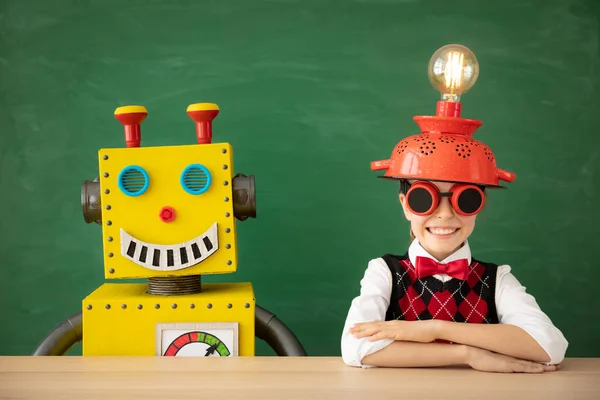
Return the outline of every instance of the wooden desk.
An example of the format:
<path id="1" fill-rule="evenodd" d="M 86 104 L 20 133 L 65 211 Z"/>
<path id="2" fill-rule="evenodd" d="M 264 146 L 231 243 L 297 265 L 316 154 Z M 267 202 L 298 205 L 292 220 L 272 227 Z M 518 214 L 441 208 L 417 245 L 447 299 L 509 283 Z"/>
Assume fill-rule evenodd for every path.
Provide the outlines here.
<path id="1" fill-rule="evenodd" d="M 330 400 L 369 399 L 478 399 L 530 399 L 535 400 L 600 399 L 600 359 L 567 359 L 559 371 L 537 375 L 485 373 L 461 368 L 419 369 L 361 369 L 345 366 L 339 357 L 261 357 L 249 358 L 95 357 L 66 357 L 0 357 L 0 399 L 34 399 L 38 400 L 75 399 L 128 399 L 166 399 L 173 400 L 196 399 L 326 399 Z"/>

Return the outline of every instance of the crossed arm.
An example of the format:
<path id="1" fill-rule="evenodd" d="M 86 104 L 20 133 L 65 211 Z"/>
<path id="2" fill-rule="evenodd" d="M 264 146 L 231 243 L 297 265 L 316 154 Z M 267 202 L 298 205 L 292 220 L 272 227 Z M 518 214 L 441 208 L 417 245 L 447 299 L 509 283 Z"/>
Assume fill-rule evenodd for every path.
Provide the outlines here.
<path id="1" fill-rule="evenodd" d="M 437 366 L 463 364 L 469 365 L 475 355 L 497 358 L 490 363 L 524 360 L 534 363 L 548 363 L 557 364 L 561 362 L 568 344 L 560 332 L 539 308 L 533 298 L 506 268 L 501 278 L 504 284 L 498 286 L 496 302 L 500 324 L 470 324 L 436 320 L 422 321 L 385 321 L 385 311 L 389 303 L 390 277 L 386 265 L 378 265 L 374 259 L 370 264 L 361 283 L 361 295 L 353 300 L 342 339 L 342 353 L 347 363 L 355 365 L 396 366 Z M 456 344 L 434 343 L 436 339 L 455 343 Z"/>
<path id="2" fill-rule="evenodd" d="M 463 362 L 456 362 L 457 358 L 468 356 L 465 349 L 451 345 L 440 346 L 441 343 L 430 343 L 436 340 L 443 340 L 487 350 L 525 360 L 540 362 L 550 362 L 551 358 L 541 346 L 524 330 L 514 325 L 497 324 L 491 325 L 460 323 L 436 320 L 420 321 L 387 321 L 358 323 L 349 330 L 356 338 L 365 338 L 369 341 L 388 339 L 403 342 L 402 346 L 395 345 L 384 349 L 377 353 L 365 356 L 363 362 L 377 365 L 378 358 L 386 364 L 386 354 L 392 355 L 401 352 L 399 348 L 408 351 L 413 350 L 419 353 L 418 357 L 411 357 L 409 353 L 405 355 L 407 359 L 417 360 L 430 350 L 434 352 L 430 356 L 434 363 L 436 358 L 450 360 L 452 364 L 459 364 Z M 413 342 L 408 346 L 408 342 Z"/>

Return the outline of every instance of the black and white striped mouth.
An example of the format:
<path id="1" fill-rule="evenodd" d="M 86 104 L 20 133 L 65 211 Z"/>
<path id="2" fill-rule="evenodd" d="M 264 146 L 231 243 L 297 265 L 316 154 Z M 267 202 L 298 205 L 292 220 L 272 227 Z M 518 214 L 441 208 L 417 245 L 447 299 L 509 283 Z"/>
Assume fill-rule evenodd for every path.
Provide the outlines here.
<path id="1" fill-rule="evenodd" d="M 121 255 L 126 258 L 139 265 L 148 269 L 160 271 L 171 271 L 183 269 L 191 267 L 203 261 L 218 250 L 218 236 L 217 223 L 214 223 L 208 230 L 201 235 L 193 239 L 183 243 L 172 245 L 163 245 L 147 243 L 135 238 L 122 229 L 120 229 L 121 241 Z"/>

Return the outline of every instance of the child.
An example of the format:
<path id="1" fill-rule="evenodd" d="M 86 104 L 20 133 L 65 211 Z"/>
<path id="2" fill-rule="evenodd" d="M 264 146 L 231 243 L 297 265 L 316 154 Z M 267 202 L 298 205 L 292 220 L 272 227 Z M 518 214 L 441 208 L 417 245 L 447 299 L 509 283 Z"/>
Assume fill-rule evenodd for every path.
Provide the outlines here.
<path id="1" fill-rule="evenodd" d="M 540 372 L 556 370 L 564 357 L 568 344 L 564 337 L 511 272 L 511 267 L 476 260 L 472 255 L 468 240 L 475 227 L 477 214 L 483 208 L 488 188 L 499 188 L 498 180 L 514 181 L 514 174 L 497 168 L 492 151 L 484 144 L 471 138 L 481 121 L 460 118 L 460 103 L 439 101 L 436 117 L 414 117 L 423 132 L 397 143 L 390 159 L 372 163 L 372 170 L 387 170 L 383 178 L 400 180 L 400 203 L 411 228 L 412 242 L 404 255 L 385 255 L 370 261 L 362 279 L 360 294 L 352 301 L 346 320 L 341 341 L 342 358 L 347 365 L 367 367 L 423 367 L 466 365 L 478 370 L 496 372 Z"/>

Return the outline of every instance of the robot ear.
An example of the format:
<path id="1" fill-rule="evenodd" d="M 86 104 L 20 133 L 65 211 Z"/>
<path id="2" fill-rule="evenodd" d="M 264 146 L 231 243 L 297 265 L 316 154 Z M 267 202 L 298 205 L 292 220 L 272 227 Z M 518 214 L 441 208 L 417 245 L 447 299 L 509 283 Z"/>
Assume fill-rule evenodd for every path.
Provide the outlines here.
<path id="1" fill-rule="evenodd" d="M 81 188 L 81 203 L 84 220 L 87 224 L 94 222 L 98 224 L 102 224 L 102 210 L 99 177 L 95 177 L 92 181 L 88 180 L 84 181 Z"/>
<path id="2" fill-rule="evenodd" d="M 252 218 L 256 218 L 256 204 L 255 181 L 254 176 L 246 176 L 243 174 L 237 174 L 233 179 L 234 216 L 241 221 L 245 221 L 248 217 Z"/>

